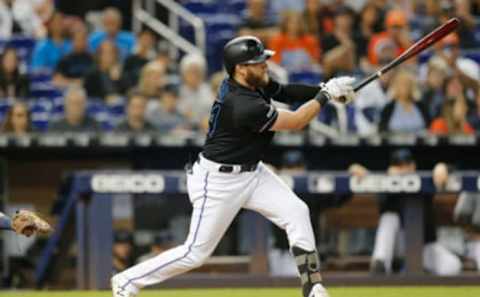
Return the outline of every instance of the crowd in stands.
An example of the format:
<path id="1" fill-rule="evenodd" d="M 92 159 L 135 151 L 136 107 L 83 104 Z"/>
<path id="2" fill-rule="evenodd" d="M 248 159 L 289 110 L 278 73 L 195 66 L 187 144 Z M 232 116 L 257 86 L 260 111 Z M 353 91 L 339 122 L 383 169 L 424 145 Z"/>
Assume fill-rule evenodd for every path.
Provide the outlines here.
<path id="1" fill-rule="evenodd" d="M 290 1 L 249 0 L 241 1 L 225 0 L 217 1 L 180 0 L 188 9 L 218 5 L 244 7 L 237 14 L 232 33 L 226 40 L 237 35 L 254 34 L 276 53 L 269 62 L 274 76 L 283 81 L 317 83 L 339 75 L 352 75 L 360 78 L 373 72 L 399 55 L 416 40 L 453 16 L 461 20 L 460 28 L 437 44 L 429 51 L 388 73 L 359 91 L 353 104 L 346 106 L 332 103 L 324 108 L 310 129 L 327 135 L 349 133 L 366 136 L 379 133 L 454 134 L 474 134 L 480 132 L 480 67 L 480 0 L 429 0 L 425 1 L 403 0 L 322 1 L 318 0 Z M 0 117 L 3 131 L 19 135 L 26 132 L 117 131 L 157 131 L 182 135 L 194 132 L 205 132 L 208 128 L 209 109 L 216 96 L 218 86 L 225 75 L 216 65 L 222 57 L 211 55 L 215 43 L 209 44 L 206 55 L 194 54 L 181 55 L 178 61 L 171 59 L 168 49 L 155 33 L 145 28 L 135 34 L 122 29 L 122 14 L 111 6 L 102 12 L 102 28 L 94 28 L 84 20 L 55 11 L 54 0 L 0 0 L 0 49 Z M 210 18 L 200 10 L 198 14 L 206 21 L 208 39 Z"/>

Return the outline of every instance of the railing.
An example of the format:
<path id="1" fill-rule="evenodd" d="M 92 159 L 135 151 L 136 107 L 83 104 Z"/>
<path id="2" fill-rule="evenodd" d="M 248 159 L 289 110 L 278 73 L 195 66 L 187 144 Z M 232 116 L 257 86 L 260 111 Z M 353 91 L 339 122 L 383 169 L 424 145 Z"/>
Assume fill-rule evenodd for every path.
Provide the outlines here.
<path id="1" fill-rule="evenodd" d="M 136 33 L 141 30 L 141 25 L 144 24 L 170 42 L 174 47 L 170 52 L 174 59 L 178 54 L 178 49 L 182 50 L 187 53 L 198 53 L 205 54 L 206 50 L 206 39 L 205 26 L 203 20 L 192 13 L 177 3 L 171 0 L 133 0 L 133 29 Z M 195 45 L 179 35 L 179 20 L 181 19 L 193 26 L 195 34 Z M 164 24 L 156 18 L 156 4 L 159 4 L 168 10 L 168 20 L 169 24 Z"/>

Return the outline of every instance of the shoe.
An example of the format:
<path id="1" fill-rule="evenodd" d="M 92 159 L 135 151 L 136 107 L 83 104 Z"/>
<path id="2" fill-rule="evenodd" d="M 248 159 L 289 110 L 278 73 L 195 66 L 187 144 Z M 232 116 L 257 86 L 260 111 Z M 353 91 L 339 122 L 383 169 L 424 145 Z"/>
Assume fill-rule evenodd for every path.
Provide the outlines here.
<path id="1" fill-rule="evenodd" d="M 308 296 L 309 297 L 329 297 L 329 295 L 327 291 L 322 285 L 317 283 L 317 284 L 314 285 Z"/>
<path id="2" fill-rule="evenodd" d="M 130 290 L 126 290 L 128 289 L 121 286 L 127 282 L 127 280 L 118 274 L 111 278 L 111 285 L 113 296 L 114 297 L 135 297 L 137 294 L 138 290 L 134 290 L 136 291 L 134 292 Z M 130 285 L 127 287 L 131 287 L 134 285 Z"/>
<path id="3" fill-rule="evenodd" d="M 372 261 L 370 265 L 370 273 L 373 275 L 386 275 L 387 273 L 384 261 L 376 259 Z"/>

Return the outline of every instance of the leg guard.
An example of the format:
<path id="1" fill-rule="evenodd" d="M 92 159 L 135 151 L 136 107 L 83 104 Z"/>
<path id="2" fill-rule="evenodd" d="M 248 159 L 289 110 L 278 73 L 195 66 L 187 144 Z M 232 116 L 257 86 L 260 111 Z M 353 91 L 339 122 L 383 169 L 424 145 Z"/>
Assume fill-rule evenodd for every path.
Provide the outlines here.
<path id="1" fill-rule="evenodd" d="M 317 251 L 306 251 L 300 248 L 296 247 L 292 247 L 292 252 L 295 258 L 298 269 L 300 274 L 303 292 L 303 297 L 308 297 L 311 290 L 314 285 L 321 282 L 322 280 L 320 272 L 320 263 Z"/>

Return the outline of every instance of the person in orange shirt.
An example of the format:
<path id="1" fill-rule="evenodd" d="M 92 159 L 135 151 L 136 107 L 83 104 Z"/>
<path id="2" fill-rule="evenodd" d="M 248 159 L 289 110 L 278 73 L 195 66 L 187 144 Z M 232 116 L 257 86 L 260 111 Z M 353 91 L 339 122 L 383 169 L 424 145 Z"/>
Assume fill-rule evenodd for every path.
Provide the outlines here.
<path id="1" fill-rule="evenodd" d="M 270 39 L 269 47 L 277 53 L 272 58 L 273 61 L 284 67 L 289 71 L 297 71 L 314 70 L 315 66 L 319 66 L 320 56 L 321 56 L 319 43 L 316 37 L 305 32 L 305 25 L 302 19 L 302 14 L 295 12 L 287 12 L 283 15 L 280 27 L 281 25 L 281 32 Z"/>
<path id="2" fill-rule="evenodd" d="M 475 131 L 467 121 L 467 114 L 468 108 L 466 100 L 463 94 L 463 87 L 458 77 L 455 76 L 450 78 L 446 82 L 446 96 L 442 108 L 442 114 L 431 123 L 430 130 L 431 133 L 440 135 L 455 134 L 475 134 Z"/>
<path id="3" fill-rule="evenodd" d="M 373 65 L 378 65 L 377 46 L 385 42 L 385 40 L 391 40 L 396 46 L 396 52 L 397 56 L 410 46 L 411 42 L 409 37 L 408 22 L 407 18 L 404 12 L 400 10 L 392 10 L 387 13 L 385 21 L 386 31 L 373 35 L 369 43 L 368 48 L 368 56 L 369 62 Z"/>

